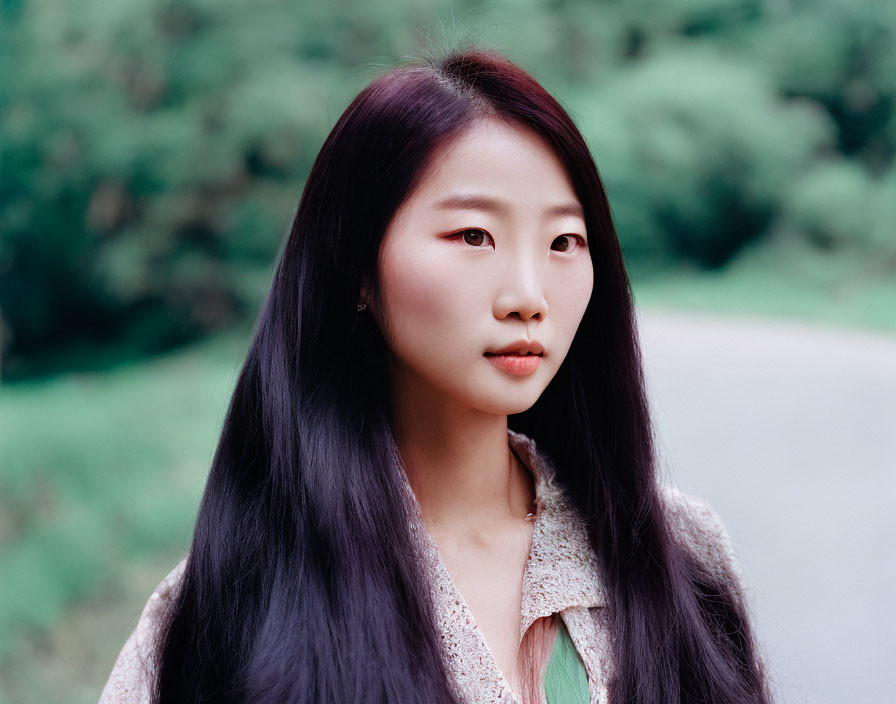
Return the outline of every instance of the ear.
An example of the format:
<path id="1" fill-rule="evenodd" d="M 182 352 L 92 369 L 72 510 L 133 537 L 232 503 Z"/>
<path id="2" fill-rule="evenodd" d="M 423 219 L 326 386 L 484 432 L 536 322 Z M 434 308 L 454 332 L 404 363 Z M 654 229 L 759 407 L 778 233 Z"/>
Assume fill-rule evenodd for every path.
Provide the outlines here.
<path id="1" fill-rule="evenodd" d="M 368 278 L 365 274 L 361 279 L 359 296 L 359 300 L 369 303 L 368 297 L 369 289 L 369 283 Z"/>

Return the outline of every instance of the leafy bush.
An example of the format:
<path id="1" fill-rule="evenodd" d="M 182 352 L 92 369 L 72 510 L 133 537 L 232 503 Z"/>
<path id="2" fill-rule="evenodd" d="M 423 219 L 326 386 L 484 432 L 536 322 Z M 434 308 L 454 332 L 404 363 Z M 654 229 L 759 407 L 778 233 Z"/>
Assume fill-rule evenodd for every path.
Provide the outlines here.
<path id="1" fill-rule="evenodd" d="M 824 108 L 836 124 L 838 150 L 847 155 L 856 157 L 875 170 L 886 169 L 896 150 L 896 3 L 873 0 L 812 0 L 808 2 L 786 2 L 767 9 L 765 21 L 752 30 L 748 47 L 755 64 L 764 68 L 773 78 L 781 95 L 809 98 Z"/>
<path id="2" fill-rule="evenodd" d="M 328 101 L 340 64 L 300 59 L 298 52 L 312 40 L 302 12 L 276 3 L 246 11 L 226 4 L 162 4 L 148 0 L 129 0 L 114 5 L 94 0 L 74 12 L 55 2 L 27 2 L 16 17 L 2 17 L 2 52 L 17 69 L 2 76 L 0 161 L 4 169 L 0 195 L 0 313 L 3 319 L 4 377 L 13 378 L 53 366 L 104 366 L 112 359 L 161 351 L 254 314 L 272 269 L 272 261 L 326 128 Z M 94 361 L 73 361 L 82 352 Z"/>
<path id="3" fill-rule="evenodd" d="M 708 268 L 723 265 L 747 243 L 761 236 L 777 212 L 782 192 L 819 149 L 830 143 L 830 126 L 822 114 L 808 105 L 778 102 L 772 86 L 753 70 L 706 54 L 702 49 L 685 52 L 663 52 L 619 72 L 613 79 L 589 94 L 577 94 L 574 100 L 607 187 L 623 246 L 633 259 L 670 258 L 688 259 Z"/>
<path id="4" fill-rule="evenodd" d="M 800 233 L 819 249 L 835 251 L 863 252 L 868 261 L 875 261 L 882 270 L 896 271 L 896 168 L 883 178 L 876 179 L 854 161 L 838 160 L 813 169 L 795 184 L 789 195 L 786 206 L 786 215 L 794 230 Z"/>
<path id="5" fill-rule="evenodd" d="M 370 77 L 402 57 L 432 54 L 470 41 L 498 47 L 534 74 L 579 117 L 606 181 L 629 265 L 722 267 L 747 243 L 761 240 L 785 205 L 793 222 L 808 221 L 796 212 L 809 196 L 787 194 L 817 158 L 853 158 L 877 178 L 891 167 L 896 146 L 896 5 L 868 0 L 632 0 L 626 3 L 571 0 L 529 3 L 507 0 L 456 2 L 441 13 L 403 0 L 382 0 L 346 14 L 343 3 L 303 3 L 275 0 L 250 5 L 202 0 L 86 0 L 73 7 L 50 0 L 0 3 L 0 65 L 13 68 L 0 72 L 0 369 L 5 380 L 61 369 L 104 367 L 117 360 L 157 352 L 252 316 L 265 290 L 275 254 L 313 159 L 335 117 Z"/>

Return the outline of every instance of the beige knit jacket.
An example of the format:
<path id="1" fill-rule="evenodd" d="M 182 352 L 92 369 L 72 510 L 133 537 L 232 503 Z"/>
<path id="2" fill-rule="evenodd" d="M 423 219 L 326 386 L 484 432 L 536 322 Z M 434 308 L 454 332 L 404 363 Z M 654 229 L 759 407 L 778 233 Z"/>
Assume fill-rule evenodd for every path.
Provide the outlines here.
<path id="1" fill-rule="evenodd" d="M 607 601 L 598 569 L 597 558 L 589 542 L 581 517 L 555 481 L 555 471 L 551 462 L 528 436 L 508 430 L 509 444 L 534 476 L 537 508 L 530 551 L 524 571 L 520 631 L 523 635 L 535 620 L 559 613 L 585 666 L 588 675 L 591 704 L 606 704 L 612 668 Z M 519 697 L 511 690 L 465 600 L 455 586 L 424 523 L 417 500 L 405 476 L 405 490 L 410 509 L 412 534 L 416 537 L 422 559 L 431 579 L 436 606 L 437 622 L 445 643 L 448 669 L 455 690 L 462 700 L 474 704 L 519 703 Z M 176 595 L 187 558 L 183 559 L 163 580 L 149 598 L 136 625 L 119 654 L 100 699 L 100 704 L 148 704 L 155 666 L 151 640 L 167 607 Z M 678 539 L 709 565 L 733 579 L 738 590 L 742 590 L 743 578 L 728 535 L 718 516 L 701 500 L 670 487 L 662 488 L 671 527 Z"/>

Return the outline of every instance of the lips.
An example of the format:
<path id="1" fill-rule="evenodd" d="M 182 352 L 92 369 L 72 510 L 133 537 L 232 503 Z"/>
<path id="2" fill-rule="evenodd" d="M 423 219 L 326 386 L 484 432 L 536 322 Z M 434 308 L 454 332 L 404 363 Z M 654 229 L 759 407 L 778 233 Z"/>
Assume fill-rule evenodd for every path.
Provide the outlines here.
<path id="1" fill-rule="evenodd" d="M 485 356 L 515 355 L 520 356 L 534 355 L 543 356 L 544 351 L 540 342 L 536 340 L 528 340 L 522 339 L 514 342 L 499 349 L 486 351 Z"/>
<path id="2" fill-rule="evenodd" d="M 526 376 L 534 373 L 537 369 L 541 359 L 541 355 L 532 353 L 522 354 L 518 354 L 511 352 L 502 354 L 486 353 L 486 357 L 497 369 L 514 376 Z"/>

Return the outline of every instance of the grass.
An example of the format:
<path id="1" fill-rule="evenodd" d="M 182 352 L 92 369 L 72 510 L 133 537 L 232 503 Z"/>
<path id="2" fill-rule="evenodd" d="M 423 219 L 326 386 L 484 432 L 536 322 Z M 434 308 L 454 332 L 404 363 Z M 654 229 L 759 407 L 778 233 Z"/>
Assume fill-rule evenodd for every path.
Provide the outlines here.
<path id="1" fill-rule="evenodd" d="M 117 654 L 152 590 L 185 550 L 226 405 L 249 337 L 241 330 L 165 356 L 96 374 L 69 375 L 39 382 L 0 387 L 0 578 L 4 595 L 0 602 L 0 703 L 95 702 Z M 873 275 L 844 276 L 842 261 L 835 263 L 821 254 L 767 249 L 746 252 L 732 267 L 717 273 L 677 272 L 635 280 L 635 296 L 640 307 L 766 315 L 896 332 L 896 285 Z"/>
<path id="2" fill-rule="evenodd" d="M 784 318 L 827 325 L 896 333 L 896 281 L 892 274 L 887 275 L 884 261 L 879 267 L 869 262 L 867 254 L 840 252 L 836 256 L 786 241 L 746 249 L 727 268 L 714 272 L 680 270 L 632 279 L 637 305 L 650 309 L 667 309 Z"/>
<path id="3" fill-rule="evenodd" d="M 226 405 L 245 346 L 246 333 L 221 337 L 173 354 L 99 374 L 70 375 L 34 383 L 0 387 L 0 561 L 4 596 L 0 603 L 0 702 L 80 701 L 75 683 L 52 694 L 34 683 L 62 681 L 67 667 L 95 651 L 97 669 L 78 667 L 89 678 L 82 701 L 96 701 L 102 683 L 142 603 L 188 545 L 192 524 Z M 88 639 L 73 637 L 91 626 L 84 613 L 92 614 L 96 622 Z"/>

